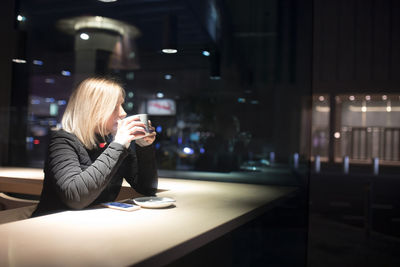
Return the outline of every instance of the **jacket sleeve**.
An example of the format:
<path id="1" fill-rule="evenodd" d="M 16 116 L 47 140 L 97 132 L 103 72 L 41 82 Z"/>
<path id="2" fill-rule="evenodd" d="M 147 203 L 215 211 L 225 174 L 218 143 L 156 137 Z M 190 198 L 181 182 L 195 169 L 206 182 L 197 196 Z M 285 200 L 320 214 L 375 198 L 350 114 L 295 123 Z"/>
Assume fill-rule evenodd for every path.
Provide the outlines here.
<path id="1" fill-rule="evenodd" d="M 104 151 L 91 165 L 82 171 L 80 159 L 79 149 L 73 141 L 60 137 L 58 138 L 53 138 L 50 143 L 48 152 L 47 165 L 45 169 L 53 179 L 55 189 L 64 204 L 73 209 L 81 209 L 90 205 L 101 193 L 110 181 L 123 159 L 127 154 L 127 150 L 120 144 L 113 142 Z"/>
<path id="2" fill-rule="evenodd" d="M 150 146 L 143 147 L 137 146 L 133 149 L 129 149 L 129 154 L 124 163 L 124 171 L 123 176 L 131 186 L 133 188 L 138 192 L 144 195 L 155 195 L 157 191 L 158 183 L 158 177 L 155 154 L 154 145 L 148 145 Z M 134 146 L 133 144 L 130 146 Z"/>

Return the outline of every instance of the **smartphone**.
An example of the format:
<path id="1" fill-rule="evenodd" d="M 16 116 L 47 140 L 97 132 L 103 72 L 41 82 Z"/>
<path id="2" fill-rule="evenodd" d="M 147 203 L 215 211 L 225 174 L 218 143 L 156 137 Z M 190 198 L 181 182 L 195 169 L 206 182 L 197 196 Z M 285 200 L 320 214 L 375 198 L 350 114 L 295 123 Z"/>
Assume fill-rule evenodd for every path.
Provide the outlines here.
<path id="1" fill-rule="evenodd" d="M 132 211 L 140 209 L 140 206 L 132 204 L 125 203 L 119 202 L 110 202 L 106 203 L 103 203 L 102 205 L 109 208 L 121 210 L 126 211 Z"/>

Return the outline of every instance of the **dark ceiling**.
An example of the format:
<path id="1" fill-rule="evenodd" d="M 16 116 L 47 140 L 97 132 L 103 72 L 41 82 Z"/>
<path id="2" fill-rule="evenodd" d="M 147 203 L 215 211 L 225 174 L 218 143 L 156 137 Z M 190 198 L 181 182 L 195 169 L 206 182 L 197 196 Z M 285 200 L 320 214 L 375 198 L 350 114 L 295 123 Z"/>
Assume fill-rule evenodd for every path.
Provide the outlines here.
<path id="1" fill-rule="evenodd" d="M 184 47 L 207 45 L 215 41 L 207 26 L 210 20 L 212 10 L 210 7 L 215 1 L 179 0 L 122 0 L 107 3 L 94 0 L 21 0 L 19 9 L 21 14 L 27 17 L 24 27 L 29 31 L 34 33 L 34 38 L 46 45 L 49 50 L 60 50 L 64 51 L 71 48 L 73 44 L 73 40 L 56 29 L 55 25 L 58 20 L 80 16 L 101 16 L 116 19 L 135 26 L 141 31 L 142 35 L 137 41 L 138 45 L 143 49 L 149 51 L 161 50 L 161 45 L 164 27 L 163 23 L 166 15 L 174 15 L 177 19 L 177 37 L 179 46 Z M 50 40 L 44 43 L 43 40 Z"/>
<path id="2" fill-rule="evenodd" d="M 248 83 L 270 79 L 266 72 L 273 73 L 276 42 L 277 0 L 252 0 L 244 4 L 242 0 L 123 0 L 107 3 L 96 0 L 20 0 L 17 6 L 17 13 L 26 16 L 26 21 L 19 23 L 19 29 L 28 31 L 27 51 L 31 59 L 39 58 L 47 61 L 42 68 L 35 68 L 35 76 L 40 73 L 39 81 L 49 75 L 59 73 L 63 68 L 74 69 L 74 37 L 61 31 L 55 26 L 59 20 L 81 16 L 101 16 L 118 20 L 137 27 L 141 32 L 141 36 L 136 40 L 142 69 L 160 70 L 171 69 L 192 70 L 196 72 L 200 69 L 208 73 L 209 62 L 200 54 L 202 50 L 219 47 L 221 51 L 221 64 L 229 65 L 230 80 L 239 87 L 243 85 L 241 79 Z M 176 57 L 160 57 L 164 28 L 164 20 L 167 15 L 173 15 L 177 17 L 177 41 L 180 52 Z M 30 91 L 40 90 L 39 95 L 47 95 L 54 92 L 53 85 L 35 82 L 35 86 Z M 181 88 L 194 88 L 189 83 L 175 86 Z M 204 87 L 209 87 L 209 84 L 198 84 L 200 90 Z M 64 78 L 59 76 L 57 84 L 62 83 Z M 67 78 L 64 88 L 70 87 Z M 231 93 L 232 87 L 227 85 L 227 90 Z M 159 82 L 161 88 L 164 82 Z M 245 87 L 237 90 L 247 90 Z M 195 76 L 192 80 L 199 78 Z"/>

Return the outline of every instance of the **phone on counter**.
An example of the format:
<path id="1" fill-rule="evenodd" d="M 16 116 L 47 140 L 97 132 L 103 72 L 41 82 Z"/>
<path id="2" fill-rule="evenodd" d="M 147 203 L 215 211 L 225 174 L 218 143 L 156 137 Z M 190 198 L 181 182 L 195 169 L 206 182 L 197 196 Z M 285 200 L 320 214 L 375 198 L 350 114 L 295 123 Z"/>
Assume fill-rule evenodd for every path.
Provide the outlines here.
<path id="1" fill-rule="evenodd" d="M 109 208 L 121 210 L 126 211 L 132 211 L 140 209 L 140 206 L 132 204 L 125 203 L 119 202 L 106 202 L 108 203 L 103 203 L 102 205 Z"/>

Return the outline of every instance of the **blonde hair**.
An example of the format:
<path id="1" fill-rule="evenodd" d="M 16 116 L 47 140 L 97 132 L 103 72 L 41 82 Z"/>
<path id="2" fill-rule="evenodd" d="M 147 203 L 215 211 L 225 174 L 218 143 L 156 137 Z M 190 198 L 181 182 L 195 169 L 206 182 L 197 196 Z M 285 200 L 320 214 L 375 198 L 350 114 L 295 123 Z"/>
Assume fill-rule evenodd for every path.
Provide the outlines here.
<path id="1" fill-rule="evenodd" d="M 106 129 L 106 124 L 108 119 L 112 114 L 116 106 L 120 100 L 125 98 L 125 92 L 121 85 L 115 81 L 104 78 L 88 78 L 81 82 L 73 92 L 70 97 L 68 104 L 62 118 L 62 126 L 65 131 L 72 133 L 81 141 L 86 148 L 93 149 L 96 145 L 96 134 L 98 134 L 104 138 L 108 133 Z"/>

